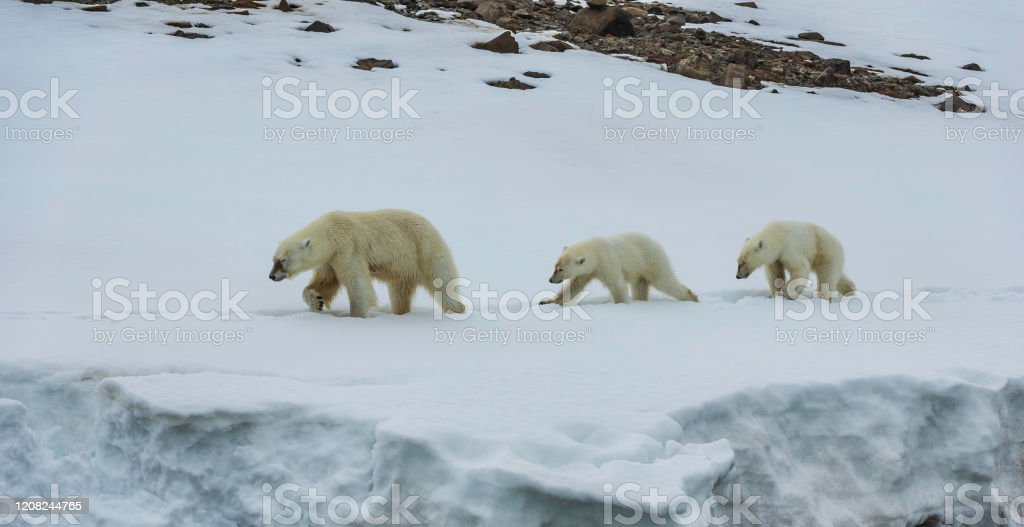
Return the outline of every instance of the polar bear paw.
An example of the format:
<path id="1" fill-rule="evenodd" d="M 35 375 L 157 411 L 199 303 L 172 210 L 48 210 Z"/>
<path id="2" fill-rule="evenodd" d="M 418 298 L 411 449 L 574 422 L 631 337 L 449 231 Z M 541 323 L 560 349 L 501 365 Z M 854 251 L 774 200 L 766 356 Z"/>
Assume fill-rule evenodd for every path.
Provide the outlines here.
<path id="1" fill-rule="evenodd" d="M 322 295 L 317 291 L 306 287 L 303 292 L 303 299 L 311 311 L 320 312 L 324 310 L 324 300 Z"/>

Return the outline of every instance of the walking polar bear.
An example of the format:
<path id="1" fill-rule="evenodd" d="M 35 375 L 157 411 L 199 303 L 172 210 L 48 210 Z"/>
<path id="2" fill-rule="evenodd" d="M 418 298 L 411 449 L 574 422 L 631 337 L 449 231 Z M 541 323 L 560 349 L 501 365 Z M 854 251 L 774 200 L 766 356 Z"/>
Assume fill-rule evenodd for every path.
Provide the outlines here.
<path id="1" fill-rule="evenodd" d="M 562 304 L 577 297 L 590 281 L 597 279 L 609 289 L 615 303 L 629 303 L 627 284 L 632 290 L 633 300 L 644 301 L 648 300 L 650 286 L 678 300 L 685 301 L 698 301 L 698 297 L 687 287 L 677 280 L 667 256 L 661 246 L 649 237 L 640 234 L 628 233 L 608 238 L 595 238 L 565 247 L 555 266 L 555 270 L 548 282 L 555 283 L 569 282 L 563 285 L 558 296 L 539 302 L 543 304 Z"/>
<path id="2" fill-rule="evenodd" d="M 784 295 L 792 300 L 801 295 L 812 270 L 817 275 L 819 296 L 831 299 L 837 293 L 846 295 L 855 291 L 855 284 L 843 274 L 844 254 L 842 246 L 837 238 L 820 226 L 811 223 L 791 221 L 776 221 L 767 225 L 762 231 L 747 239 L 738 258 L 737 279 L 745 279 L 758 267 L 764 266 L 772 295 Z M 785 281 L 787 270 L 790 276 L 789 282 Z"/>
<path id="3" fill-rule="evenodd" d="M 392 313 L 400 315 L 409 312 L 417 287 L 421 286 L 431 291 L 446 312 L 463 313 L 466 307 L 445 288 L 458 274 L 449 248 L 435 227 L 420 215 L 404 210 L 387 209 L 367 212 L 329 212 L 280 242 L 274 255 L 270 280 L 279 281 L 313 269 L 313 277 L 303 292 L 303 299 L 312 311 L 321 311 L 330 305 L 341 287 L 348 289 L 351 316 L 366 317 L 370 308 L 376 305 L 376 297 L 372 284 L 373 279 L 385 282 L 388 287 Z"/>

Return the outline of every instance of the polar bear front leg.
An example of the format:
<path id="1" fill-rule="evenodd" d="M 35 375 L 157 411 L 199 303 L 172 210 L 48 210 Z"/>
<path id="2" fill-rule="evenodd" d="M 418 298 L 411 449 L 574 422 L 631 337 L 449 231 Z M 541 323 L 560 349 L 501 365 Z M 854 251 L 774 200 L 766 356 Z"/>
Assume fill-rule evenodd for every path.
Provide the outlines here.
<path id="1" fill-rule="evenodd" d="M 554 297 L 540 301 L 540 305 L 554 304 L 563 305 L 567 302 L 571 301 L 579 295 L 592 279 L 591 277 L 584 277 L 582 276 L 571 279 L 566 283 L 563 283 L 558 294 Z"/>
<path id="2" fill-rule="evenodd" d="M 781 261 L 776 261 L 765 265 L 765 273 L 769 288 L 772 296 L 776 296 L 784 294 L 786 281 L 785 278 L 785 267 Z"/>
<path id="3" fill-rule="evenodd" d="M 630 299 L 629 297 L 627 284 L 623 278 L 619 277 L 618 278 L 605 280 L 604 283 L 611 293 L 614 303 L 629 303 Z"/>
<path id="4" fill-rule="evenodd" d="M 782 262 L 785 268 L 790 273 L 790 280 L 786 284 L 784 293 L 787 298 L 794 300 L 802 296 L 804 291 L 809 284 L 809 279 L 811 268 L 810 262 L 805 258 L 801 256 L 790 258 L 783 258 Z"/>
<path id="5" fill-rule="evenodd" d="M 376 296 L 372 284 L 372 280 L 367 262 L 352 258 L 334 265 L 335 270 L 339 275 L 347 288 L 350 306 L 350 316 L 364 318 L 368 316 L 369 309 L 376 305 Z"/>
<path id="6" fill-rule="evenodd" d="M 340 283 L 334 270 L 329 264 L 324 264 L 314 270 L 312 279 L 308 285 L 303 289 L 303 300 L 310 310 L 317 312 L 323 311 L 325 307 L 329 308 L 340 288 Z"/>

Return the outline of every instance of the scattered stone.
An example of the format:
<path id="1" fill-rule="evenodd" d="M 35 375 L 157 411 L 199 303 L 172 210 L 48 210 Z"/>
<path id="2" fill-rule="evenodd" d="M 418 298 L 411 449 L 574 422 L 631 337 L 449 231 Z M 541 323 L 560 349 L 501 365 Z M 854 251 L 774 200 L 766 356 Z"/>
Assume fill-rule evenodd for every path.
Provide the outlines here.
<path id="1" fill-rule="evenodd" d="M 756 26 L 760 26 L 760 23 L 757 21 L 753 19 L 749 20 L 748 19 L 748 24 L 750 24 Z"/>
<path id="2" fill-rule="evenodd" d="M 231 14 L 247 16 L 251 13 L 247 10 L 241 10 L 239 11 L 229 11 L 226 13 Z"/>
<path id="3" fill-rule="evenodd" d="M 281 0 L 276 7 L 274 8 L 283 12 L 289 12 L 300 6 L 296 5 L 290 4 L 285 0 Z"/>
<path id="4" fill-rule="evenodd" d="M 700 17 L 699 23 L 703 24 L 708 23 L 731 22 L 731 19 L 723 17 L 712 11 L 710 11 L 704 15 Z"/>
<path id="5" fill-rule="evenodd" d="M 107 5 L 94 5 L 88 7 L 82 8 L 82 11 L 91 12 L 109 12 Z"/>
<path id="6" fill-rule="evenodd" d="M 358 59 L 356 63 L 353 67 L 357 69 L 371 71 L 375 68 L 392 69 L 396 68 L 397 66 L 392 60 L 388 59 L 365 58 L 361 59 Z"/>
<path id="7" fill-rule="evenodd" d="M 324 22 L 317 20 L 312 23 L 303 30 L 309 32 L 331 33 L 336 31 L 334 27 Z"/>
<path id="8" fill-rule="evenodd" d="M 541 72 L 532 71 L 528 71 L 523 73 L 524 76 L 532 78 L 537 78 L 539 79 L 548 78 L 552 77 L 549 74 Z"/>
<path id="9" fill-rule="evenodd" d="M 183 29 L 195 28 L 208 29 L 212 27 L 204 23 L 199 23 L 193 24 L 189 22 L 166 22 L 165 24 L 172 27 Z"/>
<path id="10" fill-rule="evenodd" d="M 140 1 L 133 4 L 137 7 L 148 7 L 149 5 L 149 3 L 142 1 Z"/>
<path id="11" fill-rule="evenodd" d="M 922 76 L 926 77 L 929 75 L 909 68 L 897 67 L 892 67 L 892 69 L 913 75 Z"/>
<path id="12" fill-rule="evenodd" d="M 491 86 L 508 89 L 525 90 L 534 89 L 534 86 L 524 83 L 513 77 L 505 81 L 491 81 L 486 83 Z"/>
<path id="13" fill-rule="evenodd" d="M 569 26 L 569 30 L 574 30 L 601 36 L 609 35 L 619 37 L 633 36 L 636 32 L 629 14 L 620 7 L 611 7 L 601 9 L 585 8 L 578 11 Z"/>
<path id="14" fill-rule="evenodd" d="M 587 6 L 593 9 L 601 9 L 607 7 L 607 0 L 586 0 Z"/>
<path id="15" fill-rule="evenodd" d="M 900 82 L 906 84 L 919 84 L 923 83 L 923 81 L 915 76 L 912 75 L 907 77 L 900 79 Z"/>
<path id="16" fill-rule="evenodd" d="M 901 54 L 900 57 L 906 58 L 910 58 L 918 60 L 931 60 L 930 57 L 913 53 L 904 53 L 906 54 Z"/>
<path id="17" fill-rule="evenodd" d="M 980 65 L 976 63 L 970 63 L 961 67 L 961 69 L 972 71 L 984 71 Z"/>
<path id="18" fill-rule="evenodd" d="M 838 88 L 861 92 L 876 93 L 895 98 L 937 97 L 947 91 L 939 86 L 910 83 L 892 75 L 892 69 L 881 70 L 862 66 L 853 68 L 847 60 L 824 58 L 799 47 L 800 38 L 794 36 L 785 41 L 756 41 L 736 35 L 729 35 L 689 25 L 696 23 L 710 23 L 723 18 L 705 11 L 695 11 L 653 0 L 642 2 L 631 0 L 616 0 L 600 10 L 585 6 L 585 0 L 571 0 L 553 5 L 551 0 L 535 0 L 531 10 L 521 8 L 519 3 L 530 0 L 482 0 L 471 10 L 473 0 L 396 0 L 407 9 L 401 13 L 411 17 L 419 10 L 433 8 L 450 9 L 467 18 L 488 1 L 503 3 L 508 14 L 496 20 L 496 24 L 509 31 L 551 35 L 555 40 L 534 41 L 529 45 L 538 51 L 557 52 L 569 49 L 583 49 L 629 60 L 639 60 L 659 64 L 667 71 L 718 84 L 725 83 L 726 69 L 732 64 L 745 66 L 747 70 L 744 85 L 748 89 L 759 89 L 767 84 L 805 87 L 809 89 Z M 580 27 L 587 17 L 606 16 L 615 19 L 617 11 L 633 30 L 622 38 L 613 32 Z M 729 79 L 740 78 L 738 67 L 733 65 Z M 814 43 L 842 46 L 819 37 Z M 525 11 L 530 12 L 528 17 L 514 15 Z M 635 16 L 642 12 L 653 16 Z"/>
<path id="19" fill-rule="evenodd" d="M 487 42 L 474 44 L 473 47 L 477 49 L 481 49 L 497 53 L 519 53 L 519 47 L 518 43 L 510 31 L 506 31 L 497 37 Z"/>
<path id="20" fill-rule="evenodd" d="M 531 45 L 531 48 L 541 51 L 552 52 L 563 52 L 572 48 L 572 46 L 560 40 L 549 40 L 547 41 L 543 41 L 537 42 Z"/>
<path id="21" fill-rule="evenodd" d="M 724 76 L 720 83 L 723 86 L 738 89 L 747 89 L 747 78 L 749 74 L 749 67 L 743 64 L 728 64 L 725 69 Z"/>
<path id="22" fill-rule="evenodd" d="M 473 11 L 480 16 L 483 20 L 493 23 L 496 23 L 500 20 L 509 16 L 509 9 L 505 4 L 497 0 L 485 0 Z"/>
<path id="23" fill-rule="evenodd" d="M 626 6 L 622 8 L 633 17 L 643 17 L 647 16 L 647 12 L 642 9 L 642 8 L 634 6 Z"/>
<path id="24" fill-rule="evenodd" d="M 755 2 L 751 1 L 746 1 L 742 2 L 737 2 L 735 5 L 743 7 L 752 8 L 757 10 L 758 6 Z"/>
<path id="25" fill-rule="evenodd" d="M 935 107 L 944 112 L 961 113 L 979 113 L 984 111 L 984 108 L 967 101 L 962 98 L 958 95 L 951 95 L 951 96 L 940 102 Z"/>
<path id="26" fill-rule="evenodd" d="M 852 74 L 850 61 L 843 59 L 826 59 L 822 61 L 822 65 L 827 69 L 832 69 L 835 73 L 843 75 L 850 75 Z"/>
<path id="27" fill-rule="evenodd" d="M 206 39 L 213 38 L 212 36 L 193 32 L 186 32 L 180 29 L 169 35 L 182 38 L 191 39 Z"/>
<path id="28" fill-rule="evenodd" d="M 780 93 L 778 89 L 774 89 L 774 88 L 769 92 L 772 94 L 778 94 Z"/>
<path id="29" fill-rule="evenodd" d="M 824 37 L 821 33 L 815 32 L 805 32 L 797 35 L 797 39 L 803 40 L 820 41 L 825 41 Z"/>

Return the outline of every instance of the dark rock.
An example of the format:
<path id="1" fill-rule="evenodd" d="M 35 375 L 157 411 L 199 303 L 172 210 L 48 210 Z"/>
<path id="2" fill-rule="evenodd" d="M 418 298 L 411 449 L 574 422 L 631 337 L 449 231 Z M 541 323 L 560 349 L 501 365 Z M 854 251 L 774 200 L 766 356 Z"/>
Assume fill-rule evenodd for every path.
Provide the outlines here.
<path id="1" fill-rule="evenodd" d="M 487 82 L 488 85 L 501 88 L 521 90 L 527 90 L 536 88 L 534 86 L 524 83 L 513 77 L 505 81 L 493 81 Z"/>
<path id="2" fill-rule="evenodd" d="M 976 63 L 970 63 L 961 67 L 961 69 L 972 71 L 984 71 L 980 65 Z"/>
<path id="3" fill-rule="evenodd" d="M 901 54 L 900 57 L 906 58 L 910 58 L 920 60 L 930 60 L 930 57 L 913 53 L 904 53 L 906 54 Z"/>
<path id="4" fill-rule="evenodd" d="M 630 15 L 620 7 L 611 7 L 598 10 L 590 8 L 580 9 L 569 25 L 569 29 L 601 36 L 609 35 L 619 37 L 633 36 L 635 32 Z"/>
<path id="5" fill-rule="evenodd" d="M 88 7 L 82 8 L 82 11 L 91 12 L 108 12 L 109 10 L 106 5 L 94 5 Z"/>
<path id="6" fill-rule="evenodd" d="M 309 32 L 331 33 L 337 31 L 331 25 L 321 21 L 317 20 L 312 23 L 303 30 Z"/>
<path id="7" fill-rule="evenodd" d="M 365 58 L 361 59 L 358 59 L 356 63 L 353 67 L 357 69 L 371 71 L 375 68 L 392 69 L 396 68 L 397 66 L 392 60 L 388 59 Z"/>
<path id="8" fill-rule="evenodd" d="M 601 9 L 607 7 L 607 0 L 586 0 L 587 6 L 594 9 Z"/>
<path id="9" fill-rule="evenodd" d="M 487 42 L 474 44 L 473 47 L 477 49 L 481 49 L 497 53 L 519 53 L 519 46 L 516 40 L 508 30 L 497 37 Z"/>
<path id="10" fill-rule="evenodd" d="M 523 75 L 528 77 L 541 79 L 546 78 L 550 78 L 551 76 L 549 74 L 540 72 L 532 71 L 528 71 L 523 73 Z"/>
<path id="11" fill-rule="evenodd" d="M 186 32 L 180 29 L 171 34 L 171 36 L 179 37 L 189 39 L 206 39 L 213 38 L 212 36 L 193 32 Z"/>
<path id="12" fill-rule="evenodd" d="M 148 7 L 149 5 L 149 3 L 142 1 L 138 2 L 134 2 L 136 3 L 134 5 L 137 7 Z"/>
<path id="13" fill-rule="evenodd" d="M 892 69 L 913 75 L 922 76 L 927 77 L 929 75 L 909 68 L 897 67 L 892 67 Z"/>
<path id="14" fill-rule="evenodd" d="M 769 92 L 772 94 L 778 94 L 780 93 L 778 89 L 774 89 L 774 88 Z"/>
<path id="15" fill-rule="evenodd" d="M 496 23 L 501 19 L 509 16 L 510 12 L 506 4 L 498 0 L 485 0 L 475 9 L 475 13 L 479 15 L 484 20 L 492 23 Z"/>
<path id="16" fill-rule="evenodd" d="M 979 113 L 984 111 L 984 108 L 967 101 L 962 98 L 958 95 L 952 95 L 936 105 L 937 108 L 944 112 L 963 113 Z"/>
<path id="17" fill-rule="evenodd" d="M 549 40 L 547 41 L 543 41 L 537 42 L 531 45 L 531 48 L 541 51 L 552 52 L 562 52 L 573 48 L 568 44 L 560 40 Z"/>
<path id="18" fill-rule="evenodd" d="M 833 69 L 835 73 L 846 75 L 851 75 L 851 64 L 849 60 L 841 59 L 826 59 L 821 62 L 825 67 Z"/>
<path id="19" fill-rule="evenodd" d="M 805 32 L 797 35 L 797 38 L 802 40 L 823 41 L 825 40 L 824 36 L 820 33 L 816 32 Z"/>
<path id="20" fill-rule="evenodd" d="M 923 81 L 915 76 L 909 76 L 899 80 L 899 82 L 906 84 L 919 84 L 923 83 Z"/>
<path id="21" fill-rule="evenodd" d="M 288 0 L 281 0 L 277 6 L 274 8 L 284 12 L 288 12 L 292 11 L 293 7 L 286 1 Z"/>
<path id="22" fill-rule="evenodd" d="M 747 78 L 749 74 L 749 67 L 743 64 L 733 64 L 728 64 L 725 69 L 724 76 L 721 82 L 721 85 L 726 87 L 740 89 L 747 89 Z"/>
<path id="23" fill-rule="evenodd" d="M 756 26 L 760 26 L 760 23 L 757 21 L 752 19 L 748 21 L 748 25 L 749 24 Z"/>
<path id="24" fill-rule="evenodd" d="M 752 1 L 746 1 L 742 2 L 738 2 L 734 5 L 745 7 L 757 9 L 758 7 L 756 3 Z"/>

